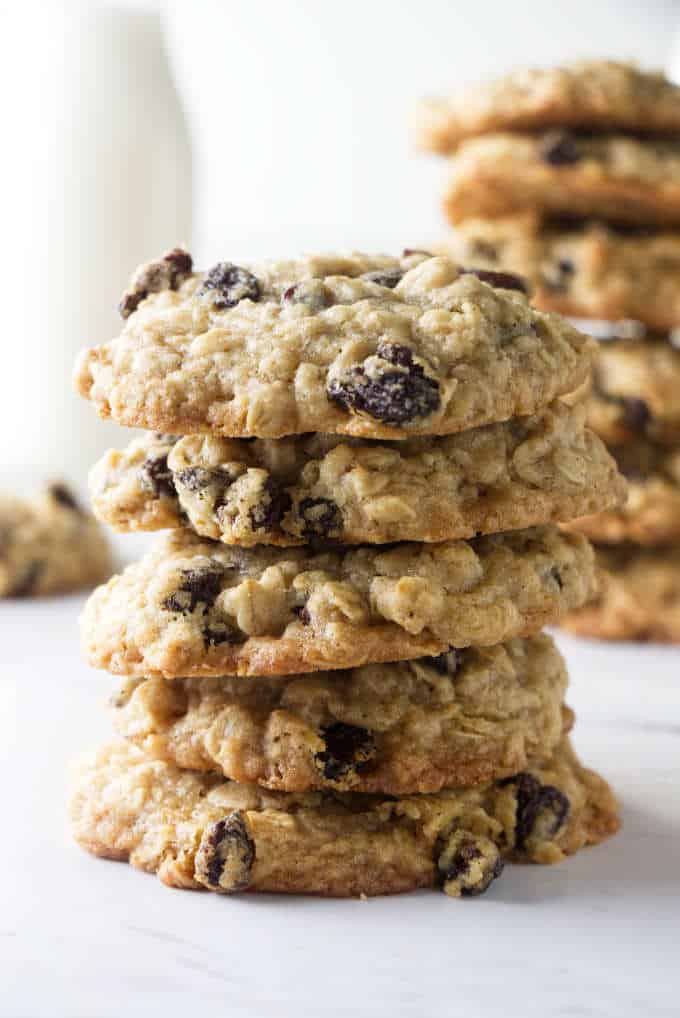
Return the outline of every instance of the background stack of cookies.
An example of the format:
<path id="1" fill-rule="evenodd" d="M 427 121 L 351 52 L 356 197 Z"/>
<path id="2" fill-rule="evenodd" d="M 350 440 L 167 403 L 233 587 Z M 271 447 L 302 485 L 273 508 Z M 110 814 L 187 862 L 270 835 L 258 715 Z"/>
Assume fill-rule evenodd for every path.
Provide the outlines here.
<path id="1" fill-rule="evenodd" d="M 608 638 L 649 638 L 680 642 L 680 353 L 676 331 L 680 321 L 680 89 L 661 76 L 612 62 L 593 62 L 549 70 L 523 70 L 450 99 L 425 102 L 420 109 L 420 138 L 424 148 L 452 156 L 444 204 L 447 216 L 457 229 L 446 248 L 465 263 L 519 272 L 531 282 L 536 306 L 574 316 L 602 342 L 589 409 L 589 423 L 604 438 L 630 482 L 628 506 L 584 522 L 582 529 L 598 543 L 598 558 L 608 577 L 597 600 L 567 620 L 576 632 Z"/>
<path id="2" fill-rule="evenodd" d="M 115 700 L 116 727 L 122 737 L 83 763 L 72 807 L 78 841 L 95 854 L 128 860 L 178 887 L 351 895 L 389 893 L 438 884 L 453 896 L 481 893 L 500 874 L 505 857 L 551 863 L 617 829 L 616 803 L 604 781 L 580 765 L 567 740 L 573 717 L 564 703 L 567 675 L 554 643 L 540 628 L 583 604 L 595 588 L 594 558 L 587 540 L 554 524 L 622 504 L 625 486 L 602 442 L 584 426 L 584 412 L 555 400 L 586 381 L 593 344 L 560 317 L 533 310 L 512 275 L 466 272 L 448 259 L 408 250 L 402 257 L 326 256 L 246 267 L 221 262 L 205 274 L 194 272 L 189 254 L 178 249 L 137 271 L 120 305 L 125 324 L 119 339 L 85 352 L 77 367 L 77 387 L 106 416 L 151 430 L 97 464 L 92 477 L 95 511 L 118 530 L 169 530 L 142 559 L 93 593 L 82 618 L 83 647 L 89 662 L 126 678 Z"/>

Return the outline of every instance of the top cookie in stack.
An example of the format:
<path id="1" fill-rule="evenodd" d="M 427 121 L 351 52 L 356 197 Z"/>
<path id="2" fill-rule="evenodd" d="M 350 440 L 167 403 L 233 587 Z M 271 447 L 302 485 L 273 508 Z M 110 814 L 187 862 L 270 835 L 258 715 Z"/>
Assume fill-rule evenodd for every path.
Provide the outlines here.
<path id="1" fill-rule="evenodd" d="M 564 703 L 566 671 L 553 642 L 538 630 L 586 601 L 596 588 L 593 552 L 584 536 L 560 531 L 554 523 L 621 504 L 626 488 L 601 441 L 584 425 L 584 411 L 556 400 L 587 379 L 593 344 L 565 321 L 529 307 L 521 279 L 504 273 L 464 271 L 447 258 L 411 251 L 401 257 L 322 257 L 244 267 L 222 262 L 205 274 L 194 273 L 188 253 L 177 249 L 137 273 L 120 306 L 125 322 L 121 337 L 84 355 L 76 372 L 80 391 L 121 422 L 159 430 L 106 455 L 92 473 L 95 511 L 119 530 L 170 530 L 144 558 L 94 593 L 83 614 L 83 645 L 90 663 L 129 677 L 115 701 L 124 746 L 107 747 L 84 767 L 73 806 L 76 836 L 90 851 L 131 861 L 176 886 L 347 894 L 394 892 L 437 883 L 451 895 L 480 894 L 500 873 L 505 856 L 551 863 L 617 829 L 616 805 L 604 781 L 581 767 L 565 739 L 574 717 Z"/>
<path id="2" fill-rule="evenodd" d="M 680 372 L 677 329 L 680 324 L 680 89 L 661 76 L 620 64 L 595 62 L 555 70 L 517 72 L 494 84 L 473 89 L 456 100 L 423 105 L 420 137 L 425 146 L 440 152 L 455 151 L 445 201 L 447 216 L 458 227 L 447 248 L 475 265 L 521 272 L 533 282 L 536 305 L 583 319 L 580 326 L 602 340 L 590 402 L 589 423 L 607 443 L 632 484 L 626 507 L 583 522 L 583 530 L 603 545 L 598 557 L 611 576 L 596 605 L 572 619 L 573 627 L 596 636 L 680 639 L 680 561 L 678 557 L 680 486 L 678 459 Z"/>
<path id="3" fill-rule="evenodd" d="M 122 424 L 176 434 L 216 433 L 223 436 L 274 438 L 317 431 L 376 439 L 449 434 L 541 409 L 557 396 L 575 389 L 588 375 L 591 353 L 588 342 L 562 319 L 538 314 L 515 295 L 524 283 L 516 278 L 467 272 L 449 260 L 407 250 L 402 258 L 363 256 L 309 258 L 244 267 L 222 262 L 206 273 L 194 273 L 188 253 L 178 250 L 138 270 L 120 305 L 126 328 L 114 342 L 86 351 L 77 366 L 76 385 L 82 395 L 92 400 L 102 416 L 112 416 Z"/>

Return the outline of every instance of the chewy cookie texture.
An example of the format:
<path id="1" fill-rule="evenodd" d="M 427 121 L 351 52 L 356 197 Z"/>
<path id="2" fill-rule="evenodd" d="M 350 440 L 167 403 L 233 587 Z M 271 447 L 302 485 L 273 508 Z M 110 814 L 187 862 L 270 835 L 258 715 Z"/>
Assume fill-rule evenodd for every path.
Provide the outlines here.
<path id="1" fill-rule="evenodd" d="M 161 678 L 129 680 L 113 699 L 116 729 L 150 755 L 183 768 L 220 773 L 233 780 L 285 791 L 333 790 L 396 794 L 438 791 L 443 787 L 471 785 L 516 773 L 538 758 L 551 756 L 571 718 L 562 708 L 568 678 L 562 659 L 549 637 L 543 635 L 486 648 L 474 648 L 401 663 L 369 665 L 354 670 L 260 679 L 251 683 L 227 677 L 167 681 Z"/>
<path id="2" fill-rule="evenodd" d="M 96 519 L 81 506 L 69 488 L 60 482 L 49 485 L 42 496 L 31 500 L 5 496 L 0 497 L 0 597 L 31 597 L 75 590 L 100 583 L 111 574 L 113 567 L 109 546 Z"/>
<path id="3" fill-rule="evenodd" d="M 481 894 L 501 874 L 504 858 L 550 863 L 609 836 L 618 828 L 617 804 L 606 782 L 581 766 L 566 740 L 549 762 L 503 780 L 467 790 L 451 789 L 435 794 L 399 798 L 361 795 L 274 792 L 180 769 L 148 758 L 132 745 L 111 743 L 81 765 L 71 807 L 75 838 L 89 851 L 155 873 L 169 886 L 229 893 L 240 891 L 267 891 L 345 896 L 388 894 L 437 885 L 453 897 Z"/>
<path id="4" fill-rule="evenodd" d="M 453 433 L 514 416 L 530 414 L 577 387 L 588 375 L 593 344 L 563 319 L 531 309 L 517 277 L 467 271 L 446 258 L 407 250 L 403 257 L 325 256 L 239 267 L 224 261 L 205 273 L 190 272 L 187 252 L 172 252 L 139 271 L 122 303 L 125 320 L 121 335 L 107 344 L 83 352 L 74 376 L 79 393 L 93 401 L 100 414 L 125 424 L 173 434 L 211 433 L 234 437 L 276 438 L 313 431 L 386 439 Z"/>
<path id="5" fill-rule="evenodd" d="M 81 626 L 83 652 L 92 665 L 123 675 L 159 675 L 170 677 L 231 674 L 264 675 L 357 666 L 367 663 L 441 654 L 451 646 L 490 645 L 520 635 L 530 635 L 583 602 L 596 591 L 592 550 L 584 537 L 547 527 L 483 537 L 470 541 L 322 550 L 311 548 L 280 550 L 272 548 L 240 549 L 201 540 L 182 530 L 161 538 L 144 558 L 94 592 L 85 609 Z"/>
<path id="6" fill-rule="evenodd" d="M 150 436 L 136 439 L 124 451 L 110 451 L 92 471 L 90 481 L 95 511 L 102 520 L 122 531 L 191 527 L 202 537 L 245 546 L 260 544 L 295 545 L 322 539 L 353 543 L 386 543 L 402 540 L 437 541 L 513 529 L 590 514 L 624 499 L 623 483 L 601 441 L 584 426 L 585 409 L 556 403 L 536 415 L 474 429 L 456 435 L 388 443 L 319 434 L 275 440 L 226 439 L 215 436 Z"/>

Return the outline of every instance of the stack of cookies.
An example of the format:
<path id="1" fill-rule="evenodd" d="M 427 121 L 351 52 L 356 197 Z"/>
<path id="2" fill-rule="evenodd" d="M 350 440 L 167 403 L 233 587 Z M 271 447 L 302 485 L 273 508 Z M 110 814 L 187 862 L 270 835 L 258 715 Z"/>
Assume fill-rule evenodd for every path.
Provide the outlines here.
<path id="1" fill-rule="evenodd" d="M 505 858 L 552 863 L 616 830 L 617 806 L 605 782 L 578 762 L 567 739 L 574 716 L 563 702 L 568 676 L 552 640 L 539 630 L 585 602 L 595 590 L 595 560 L 586 538 L 554 524 L 622 504 L 625 486 L 602 442 L 584 426 L 584 412 L 557 401 L 588 378 L 593 344 L 563 319 L 530 308 L 515 277 L 465 271 L 448 259 L 408 250 L 401 257 L 325 256 L 245 267 L 222 262 L 205 273 L 194 272 L 188 253 L 176 250 L 137 271 L 120 306 L 126 325 L 117 340 L 85 352 L 77 366 L 76 387 L 105 415 L 149 431 L 121 451 L 109 452 L 92 474 L 95 512 L 120 531 L 169 529 L 141 560 L 93 593 L 82 618 L 83 649 L 90 662 L 124 678 L 113 704 L 119 738 L 82 764 L 72 809 L 76 840 L 97 855 L 128 860 L 176 887 L 353 895 L 390 893 L 437 885 L 453 896 L 479 894 L 500 874 Z"/>
<path id="2" fill-rule="evenodd" d="M 598 543 L 598 558 L 608 577 L 594 603 L 569 617 L 569 628 L 584 634 L 608 638 L 646 638 L 680 642 L 680 353 L 677 328 L 680 324 L 680 90 L 661 75 L 610 62 L 592 62 L 559 69 L 519 71 L 448 100 L 427 102 L 421 107 L 420 134 L 423 147 L 452 156 L 444 210 L 457 229 L 446 249 L 471 265 L 519 272 L 531 282 L 536 306 L 569 315 L 601 341 L 589 411 L 589 423 L 607 443 L 631 484 L 628 505 L 584 523 L 582 529 Z"/>

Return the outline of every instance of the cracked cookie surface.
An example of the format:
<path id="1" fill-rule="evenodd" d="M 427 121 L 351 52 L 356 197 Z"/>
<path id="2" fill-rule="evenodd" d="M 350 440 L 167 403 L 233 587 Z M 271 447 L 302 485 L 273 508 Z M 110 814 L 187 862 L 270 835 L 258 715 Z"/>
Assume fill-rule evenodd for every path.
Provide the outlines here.
<path id="1" fill-rule="evenodd" d="M 444 210 L 453 224 L 468 218 L 496 218 L 526 211 L 547 215 L 601 218 L 617 222 L 667 227 L 680 224 L 680 142 L 675 140 L 643 140 L 622 136 L 587 136 L 552 131 L 540 136 L 503 134 L 488 135 L 465 142 L 450 163 L 450 173 L 444 196 Z"/>
<path id="2" fill-rule="evenodd" d="M 481 894 L 501 872 L 503 858 L 554 864 L 587 844 L 598 844 L 619 827 L 617 802 L 604 779 L 581 766 L 566 738 L 549 762 L 508 779 L 466 790 L 452 789 L 435 794 L 386 799 L 381 796 L 274 792 L 176 768 L 164 762 L 150 760 L 129 743 L 110 744 L 81 763 L 71 804 L 72 832 L 81 846 L 95 855 L 130 862 L 133 866 L 156 874 L 168 886 L 230 893 L 237 891 L 270 891 L 338 896 L 379 895 L 438 885 L 452 897 Z"/>
<path id="3" fill-rule="evenodd" d="M 112 574 L 113 566 L 109 545 L 96 519 L 80 505 L 71 491 L 63 483 L 49 485 L 42 496 L 30 500 L 11 496 L 0 496 L 0 597 L 29 597 L 76 590 L 100 583 Z"/>
<path id="4" fill-rule="evenodd" d="M 604 574 L 599 596 L 579 610 L 569 614 L 561 623 L 565 628 L 578 634 L 603 639 L 653 641 L 669 643 L 680 643 L 680 545 L 642 549 L 632 543 L 608 546 L 599 546 L 596 550 L 598 564 Z"/>
<path id="5" fill-rule="evenodd" d="M 134 440 L 124 451 L 109 451 L 89 475 L 94 508 L 99 518 L 120 530 L 176 529 L 188 523 L 201 536 L 243 546 L 260 544 L 295 545 L 325 538 L 344 543 L 386 543 L 405 540 L 439 541 L 515 529 L 590 514 L 623 501 L 624 485 L 602 442 L 584 427 L 584 410 L 557 403 L 539 414 L 487 426 L 456 435 L 382 443 L 321 434 L 274 440 L 243 440 L 204 436 L 173 437 L 152 435 Z"/>
<path id="6" fill-rule="evenodd" d="M 554 127 L 675 135 L 680 134 L 680 89 L 659 72 L 644 71 L 631 64 L 602 60 L 579 62 L 556 68 L 521 68 L 497 79 L 461 89 L 451 97 L 426 99 L 419 106 L 416 127 L 421 148 L 444 154 L 453 151 L 464 139 L 491 132 L 539 130 Z"/>
<path id="7" fill-rule="evenodd" d="M 584 537 L 547 526 L 464 541 L 355 548 L 242 549 L 200 540 L 187 531 L 174 531 L 158 539 L 150 552 L 91 595 L 81 619 L 82 650 L 91 664 L 118 674 L 182 676 L 289 674 L 440 654 L 451 646 L 489 645 L 536 632 L 595 593 L 595 575 L 592 550 Z"/>
<path id="8" fill-rule="evenodd" d="M 329 790 L 397 794 L 438 791 L 443 787 L 472 785 L 513 774 L 552 753 L 572 719 L 562 706 L 568 678 L 559 652 L 547 634 L 486 648 L 471 648 L 407 662 L 365 666 L 354 670 L 259 679 L 251 684 L 227 677 L 166 680 L 162 678 L 128 680 L 113 699 L 115 729 L 151 756 L 184 769 L 216 772 L 241 783 L 253 783 L 281 791 Z"/>
<path id="9" fill-rule="evenodd" d="M 536 411 L 579 385 L 588 374 L 593 346 L 573 326 L 557 317 L 530 308 L 518 279 L 505 275 L 495 288 L 447 259 L 413 251 L 398 259 L 385 256 L 323 256 L 243 267 L 220 263 L 208 272 L 177 275 L 166 268 L 172 254 L 137 271 L 124 306 L 140 297 L 117 340 L 82 352 L 74 376 L 79 393 L 94 402 L 100 414 L 125 424 L 175 434 L 212 433 L 226 436 L 275 438 L 314 431 L 393 439 L 418 434 L 446 434 Z"/>
<path id="10" fill-rule="evenodd" d="M 673 329 L 680 320 L 680 234 L 645 228 L 620 229 L 597 221 L 570 222 L 543 222 L 537 217 L 526 215 L 495 220 L 467 219 L 458 225 L 442 247 L 445 252 L 462 263 L 493 269 L 503 268 L 524 276 L 533 287 L 532 302 L 539 308 L 579 318 L 615 321 L 625 319 L 643 322 L 649 329 L 664 332 Z"/>

